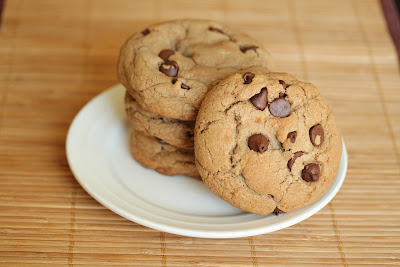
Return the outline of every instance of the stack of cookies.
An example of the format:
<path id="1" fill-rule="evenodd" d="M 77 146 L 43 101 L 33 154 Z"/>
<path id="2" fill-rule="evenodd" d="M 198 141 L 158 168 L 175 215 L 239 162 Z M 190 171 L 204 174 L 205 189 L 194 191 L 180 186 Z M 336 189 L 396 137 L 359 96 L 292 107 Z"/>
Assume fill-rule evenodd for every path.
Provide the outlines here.
<path id="1" fill-rule="evenodd" d="M 341 137 L 330 107 L 312 84 L 299 81 L 290 74 L 269 72 L 271 63 L 270 56 L 260 43 L 246 35 L 216 22 L 206 21 L 182 20 L 155 25 L 131 37 L 122 47 L 118 67 L 118 77 L 127 90 L 125 100 L 127 115 L 134 128 L 131 135 L 131 151 L 134 158 L 144 166 L 168 175 L 182 174 L 202 179 L 213 192 L 234 206 L 246 211 L 259 214 L 279 214 L 295 210 L 314 202 L 328 190 L 336 176 L 342 151 Z"/>
<path id="2" fill-rule="evenodd" d="M 200 178 L 194 159 L 194 130 L 195 120 L 202 101 L 206 93 L 221 80 L 239 71 L 250 68 L 266 71 L 270 69 L 271 57 L 259 42 L 242 33 L 216 22 L 200 20 L 180 20 L 154 25 L 132 36 L 121 48 L 118 70 L 118 77 L 120 81 L 126 88 L 125 105 L 128 118 L 133 126 L 131 137 L 131 151 L 134 158 L 144 166 L 167 175 L 176 175 L 180 174 Z"/>

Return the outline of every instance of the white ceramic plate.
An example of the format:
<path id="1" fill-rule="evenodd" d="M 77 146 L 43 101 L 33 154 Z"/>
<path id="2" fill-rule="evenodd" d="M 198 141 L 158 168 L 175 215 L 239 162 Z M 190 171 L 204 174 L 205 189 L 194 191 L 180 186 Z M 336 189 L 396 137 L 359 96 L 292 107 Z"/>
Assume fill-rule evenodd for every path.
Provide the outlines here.
<path id="1" fill-rule="evenodd" d="M 78 181 L 87 192 L 99 202 L 116 213 L 130 220 L 148 227 L 162 231 L 187 236 L 209 238 L 230 238 L 257 235 L 271 232 L 282 229 L 295 224 L 313 215 L 325 206 L 336 194 L 344 181 L 347 168 L 347 153 L 344 145 L 339 171 L 333 184 L 326 194 L 316 202 L 299 210 L 278 216 L 272 214 L 264 216 L 246 213 L 232 206 L 215 195 L 199 180 L 182 176 L 171 177 L 162 175 L 152 170 L 146 169 L 136 162 L 130 155 L 128 141 L 129 124 L 125 115 L 123 99 L 125 91 L 122 85 L 117 85 L 94 98 L 81 110 L 72 123 L 68 133 L 66 147 L 68 161 L 71 169 Z"/>

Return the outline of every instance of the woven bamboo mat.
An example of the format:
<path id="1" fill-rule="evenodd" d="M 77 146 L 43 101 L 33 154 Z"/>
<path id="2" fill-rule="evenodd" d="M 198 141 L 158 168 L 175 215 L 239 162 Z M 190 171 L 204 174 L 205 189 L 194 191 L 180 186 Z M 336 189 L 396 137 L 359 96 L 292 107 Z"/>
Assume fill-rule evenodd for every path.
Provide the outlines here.
<path id="1" fill-rule="evenodd" d="M 379 2 L 371 0 L 299 1 L 173 1 L 53 0 L 7 0 L 0 35 L 0 266 L 32 265 L 65 265 L 208 266 L 392 266 L 400 264 L 400 78 L 396 53 L 387 30 Z M 349 167 L 346 181 L 335 199 L 314 216 L 294 226 L 269 234 L 247 238 L 211 240 L 178 236 L 153 230 L 129 221 L 113 213 L 92 199 L 75 180 L 67 164 L 64 147 L 67 130 L 73 118 L 81 107 L 94 96 L 117 82 L 115 71 L 119 46 L 130 34 L 154 22 L 177 18 L 206 18 L 218 20 L 239 28 L 264 42 L 277 60 L 276 70 L 290 72 L 300 78 L 315 83 L 332 106 L 343 134 L 349 152 Z"/>

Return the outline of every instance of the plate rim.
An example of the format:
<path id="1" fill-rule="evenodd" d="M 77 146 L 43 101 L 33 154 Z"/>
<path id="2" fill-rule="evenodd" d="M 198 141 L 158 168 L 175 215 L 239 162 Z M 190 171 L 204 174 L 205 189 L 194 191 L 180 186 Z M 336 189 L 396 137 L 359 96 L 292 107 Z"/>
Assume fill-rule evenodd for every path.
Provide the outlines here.
<path id="1" fill-rule="evenodd" d="M 126 89 L 120 84 L 112 86 L 98 94 L 87 102 L 76 114 L 69 127 L 66 139 L 65 147 L 67 160 L 71 171 L 75 178 L 85 191 L 98 202 L 113 212 L 131 221 L 156 230 L 184 236 L 204 238 L 235 238 L 246 237 L 269 233 L 283 229 L 296 224 L 310 217 L 319 211 L 329 203 L 336 195 L 342 186 L 346 176 L 348 165 L 348 157 L 346 147 L 342 137 L 342 154 L 341 159 L 343 166 L 342 170 L 338 169 L 338 174 L 343 173 L 334 179 L 340 178 L 337 185 L 333 189 L 328 196 L 324 196 L 330 191 L 328 191 L 315 202 L 310 205 L 320 202 L 309 210 L 285 221 L 281 222 L 277 222 L 264 226 L 255 227 L 248 229 L 226 230 L 205 230 L 199 229 L 195 230 L 153 221 L 131 213 L 122 206 L 107 199 L 85 183 L 85 179 L 79 176 L 75 167 L 74 169 L 74 159 L 71 158 L 72 142 L 74 127 L 92 105 L 99 99 L 109 94 L 110 96 L 119 90 Z M 335 184 L 333 182 L 331 187 Z"/>

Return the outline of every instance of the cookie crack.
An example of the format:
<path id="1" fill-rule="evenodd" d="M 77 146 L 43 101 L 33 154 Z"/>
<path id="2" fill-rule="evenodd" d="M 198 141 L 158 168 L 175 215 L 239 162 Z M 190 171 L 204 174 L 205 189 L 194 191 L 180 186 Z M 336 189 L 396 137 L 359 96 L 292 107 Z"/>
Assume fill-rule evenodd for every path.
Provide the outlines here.
<path id="1" fill-rule="evenodd" d="M 203 129 L 200 131 L 200 135 L 201 134 L 208 130 L 210 125 L 211 125 L 219 121 L 220 120 L 215 120 L 213 121 L 207 122 Z"/>
<path id="2" fill-rule="evenodd" d="M 236 154 L 236 149 L 237 151 L 239 141 L 238 139 L 239 133 L 239 129 L 242 124 L 240 116 L 236 115 L 235 114 L 234 119 L 236 125 L 235 130 L 235 146 L 231 149 L 230 154 L 230 161 L 232 166 L 232 170 L 235 166 L 234 165 L 233 158 Z"/>
<path id="3" fill-rule="evenodd" d="M 196 158 L 195 160 L 196 164 L 197 165 L 202 169 L 209 174 L 214 174 L 211 172 L 203 166 L 200 162 L 200 160 L 199 162 Z"/>
<path id="4" fill-rule="evenodd" d="M 211 161 L 213 165 L 215 164 L 214 161 L 214 157 L 213 159 L 212 154 L 208 146 L 207 145 L 205 146 L 210 157 Z"/>
<path id="5" fill-rule="evenodd" d="M 240 117 L 235 115 L 234 119 L 235 119 L 236 126 L 235 133 L 235 145 L 231 150 L 229 153 L 231 155 L 230 158 L 232 169 L 234 169 L 236 164 L 236 161 L 234 165 L 233 161 L 233 157 L 236 155 L 236 151 L 239 145 L 238 146 L 239 142 L 238 138 L 239 134 L 239 129 L 242 124 Z"/>
<path id="6" fill-rule="evenodd" d="M 230 161 L 233 169 L 235 166 L 235 164 L 233 162 L 233 156 L 234 156 L 236 151 L 238 147 L 238 144 L 236 144 L 234 148 L 230 151 Z"/>
<path id="7" fill-rule="evenodd" d="M 229 111 L 231 109 L 238 104 L 244 103 L 248 101 L 241 100 L 239 101 L 237 101 L 232 104 L 223 111 L 224 114 L 226 115 Z"/>

